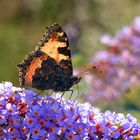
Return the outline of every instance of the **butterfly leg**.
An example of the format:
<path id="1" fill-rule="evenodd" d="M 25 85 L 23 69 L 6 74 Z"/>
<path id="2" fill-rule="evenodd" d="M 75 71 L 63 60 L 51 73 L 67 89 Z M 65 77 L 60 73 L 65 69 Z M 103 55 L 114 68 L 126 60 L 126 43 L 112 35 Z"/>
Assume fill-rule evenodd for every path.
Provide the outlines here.
<path id="1" fill-rule="evenodd" d="M 78 93 L 75 99 L 76 100 L 79 96 L 79 87 L 77 83 L 76 87 L 77 85 L 77 89 Z"/>
<path id="2" fill-rule="evenodd" d="M 62 101 L 62 97 L 64 96 L 65 92 L 66 91 L 64 91 L 61 96 L 60 101 L 61 103 Z"/>
<path id="3" fill-rule="evenodd" d="M 73 94 L 73 90 L 67 90 L 71 92 L 69 99 L 70 100 Z"/>
<path id="4" fill-rule="evenodd" d="M 36 97 L 42 94 L 43 94 L 44 90 L 40 90 L 40 91 L 41 92 L 34 96 Z"/>
<path id="5" fill-rule="evenodd" d="M 66 91 L 64 91 L 61 96 L 61 98 L 64 96 L 65 92 Z"/>
<path id="6" fill-rule="evenodd" d="M 44 91 L 45 90 L 41 90 L 39 94 L 37 95 L 42 95 Z"/>
<path id="7" fill-rule="evenodd" d="M 50 97 L 53 93 L 53 89 L 49 95 Z"/>

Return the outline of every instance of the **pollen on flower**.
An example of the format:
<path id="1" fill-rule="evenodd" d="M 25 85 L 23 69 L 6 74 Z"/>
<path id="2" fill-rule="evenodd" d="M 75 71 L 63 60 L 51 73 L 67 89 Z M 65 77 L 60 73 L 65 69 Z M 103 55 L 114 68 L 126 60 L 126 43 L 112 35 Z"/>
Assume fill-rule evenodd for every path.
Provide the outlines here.
<path id="1" fill-rule="evenodd" d="M 13 95 L 11 96 L 7 99 L 8 103 L 12 103 L 14 100 Z"/>
<path id="2" fill-rule="evenodd" d="M 54 112 L 56 111 L 55 108 L 50 109 Z"/>
<path id="3" fill-rule="evenodd" d="M 61 127 L 62 132 L 64 132 L 66 129 L 66 127 L 62 126 L 64 127 Z"/>
<path id="4" fill-rule="evenodd" d="M 67 117 L 65 115 L 61 120 L 63 121 L 67 119 Z"/>
<path id="5" fill-rule="evenodd" d="M 33 122 L 32 118 L 31 120 L 30 118 L 28 121 L 29 124 L 32 124 Z"/>
<path id="6" fill-rule="evenodd" d="M 57 118 L 55 118 L 55 122 L 59 122 L 59 119 Z"/>
<path id="7" fill-rule="evenodd" d="M 26 131 L 26 127 L 23 127 L 22 129 L 22 133 L 24 133 L 25 135 Z"/>
<path id="8" fill-rule="evenodd" d="M 39 132 L 39 130 L 35 129 L 34 132 L 36 134 L 40 133 Z"/>
<path id="9" fill-rule="evenodd" d="M 70 127 L 72 127 L 72 124 L 70 123 L 67 125 Z"/>
<path id="10" fill-rule="evenodd" d="M 27 103 L 21 103 L 18 108 L 18 109 L 22 114 L 25 113 L 25 112 L 27 108 Z"/>
<path id="11" fill-rule="evenodd" d="M 75 119 L 76 122 L 80 117 L 79 114 Z"/>
<path id="12" fill-rule="evenodd" d="M 13 138 L 11 139 L 13 140 L 19 140 L 15 137 Z"/>
<path id="13" fill-rule="evenodd" d="M 69 134 L 69 139 L 73 139 L 75 137 L 71 134 Z"/>
<path id="14" fill-rule="evenodd" d="M 15 130 L 15 128 L 11 127 L 10 129 L 9 127 L 9 132 L 13 133 Z"/>
<path id="15" fill-rule="evenodd" d="M 95 114 L 93 113 L 91 113 L 90 117 L 89 115 L 89 120 L 93 120 Z"/>
<path id="16" fill-rule="evenodd" d="M 44 124 L 46 123 L 42 120 L 39 121 L 42 126 L 46 125 Z"/>
<path id="17" fill-rule="evenodd" d="M 0 135 L 0 139 L 1 138 L 5 135 L 1 133 Z"/>
<path id="18" fill-rule="evenodd" d="M 54 128 L 50 128 L 50 132 L 53 133 L 54 132 Z"/>
<path id="19" fill-rule="evenodd" d="M 36 115 L 38 115 L 38 112 L 36 111 L 33 113 Z"/>
<path id="20" fill-rule="evenodd" d="M 81 132 L 82 130 L 81 126 L 80 128 L 79 126 L 78 131 Z"/>
<path id="21" fill-rule="evenodd" d="M 11 124 L 15 124 L 15 120 L 11 120 Z"/>
<path id="22" fill-rule="evenodd" d="M 50 118 L 50 115 L 46 115 L 46 118 Z"/>
<path id="23" fill-rule="evenodd" d="M 9 113 L 13 113 L 13 110 L 11 109 L 8 110 Z"/>

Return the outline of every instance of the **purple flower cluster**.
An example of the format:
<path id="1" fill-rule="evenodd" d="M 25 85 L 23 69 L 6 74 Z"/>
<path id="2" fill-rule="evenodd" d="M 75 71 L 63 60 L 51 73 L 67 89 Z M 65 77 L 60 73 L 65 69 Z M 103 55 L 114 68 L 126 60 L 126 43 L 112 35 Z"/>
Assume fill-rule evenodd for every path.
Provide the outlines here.
<path id="1" fill-rule="evenodd" d="M 87 82 L 92 83 L 92 87 L 90 91 L 86 94 L 85 99 L 91 103 L 95 103 L 108 100 L 115 100 L 120 98 L 123 92 L 124 93 L 125 93 L 130 89 L 140 83 L 140 17 L 137 17 L 131 26 L 125 27 L 120 31 L 113 37 L 109 35 L 107 35 L 101 38 L 101 42 L 108 47 L 104 50 L 98 52 L 95 56 L 91 58 L 91 63 L 98 66 L 98 65 L 102 67 L 103 71 L 103 74 L 97 75 L 89 75 L 85 78 Z"/>
<path id="2" fill-rule="evenodd" d="M 109 111 L 102 113 L 97 109 L 86 103 L 84 104 L 80 104 L 77 102 L 65 101 L 59 97 L 52 98 L 46 94 L 46 97 L 42 97 L 36 94 L 31 90 L 27 90 L 15 87 L 9 82 L 5 82 L 0 84 L 0 139 L 7 140 L 29 140 L 34 139 L 39 140 L 43 139 L 50 140 L 87 140 L 132 140 L 137 139 L 134 137 L 140 135 L 140 126 L 137 122 L 136 118 L 129 114 L 125 118 L 122 113 L 112 113 Z"/>

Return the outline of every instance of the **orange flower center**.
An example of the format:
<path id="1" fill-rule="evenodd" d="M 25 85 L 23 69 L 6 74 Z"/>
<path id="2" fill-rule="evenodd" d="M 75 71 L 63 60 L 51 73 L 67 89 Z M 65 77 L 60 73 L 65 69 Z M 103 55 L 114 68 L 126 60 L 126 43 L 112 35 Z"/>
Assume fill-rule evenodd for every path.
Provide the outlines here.
<path id="1" fill-rule="evenodd" d="M 11 113 L 14 111 L 11 109 L 8 110 L 10 114 Z"/>
<path id="2" fill-rule="evenodd" d="M 83 128 L 78 128 L 78 132 L 79 130 L 81 133 L 82 129 Z"/>
<path id="3" fill-rule="evenodd" d="M 22 128 L 22 133 L 26 133 L 26 128 L 24 128 L 26 127 Z"/>
<path id="4" fill-rule="evenodd" d="M 73 139 L 73 135 L 71 133 L 69 136 L 69 139 Z"/>
<path id="5" fill-rule="evenodd" d="M 38 130 L 34 130 L 34 133 L 37 134 L 40 132 Z"/>
<path id="6" fill-rule="evenodd" d="M 72 127 L 72 124 L 70 123 L 67 125 L 70 127 Z"/>
<path id="7" fill-rule="evenodd" d="M 15 124 L 15 121 L 13 120 L 11 120 L 11 124 Z"/>
<path id="8" fill-rule="evenodd" d="M 54 128 L 50 128 L 50 131 L 51 133 L 54 132 Z"/>
<path id="9" fill-rule="evenodd" d="M 10 132 L 14 132 L 16 130 L 14 128 L 10 128 Z"/>
<path id="10" fill-rule="evenodd" d="M 32 118 L 31 120 L 30 118 L 28 121 L 29 124 L 32 124 L 33 122 Z"/>

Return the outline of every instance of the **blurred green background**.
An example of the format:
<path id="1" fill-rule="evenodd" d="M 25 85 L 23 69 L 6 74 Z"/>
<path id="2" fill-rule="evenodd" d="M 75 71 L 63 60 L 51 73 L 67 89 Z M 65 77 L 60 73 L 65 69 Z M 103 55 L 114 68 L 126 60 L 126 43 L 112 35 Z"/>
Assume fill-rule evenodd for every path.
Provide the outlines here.
<path id="1" fill-rule="evenodd" d="M 129 24 L 133 21 L 135 17 L 140 15 L 140 0 L 80 0 L 21 0 L 23 1 L 15 0 L 1 0 L 0 3 L 0 81 L 11 81 L 14 85 L 18 86 L 18 73 L 17 64 L 21 62 L 26 55 L 30 52 L 35 49 L 36 44 L 38 43 L 45 31 L 45 27 L 54 23 L 58 23 L 63 26 L 68 35 L 70 40 L 72 53 L 73 63 L 74 67 L 81 67 L 88 63 L 88 59 L 96 53 L 96 51 L 103 49 L 103 46 L 99 42 L 100 37 L 105 33 L 109 33 L 114 34 L 124 26 Z M 109 109 L 112 110 L 130 112 L 135 116 L 140 118 L 140 111 L 139 96 L 140 88 L 135 87 L 127 96 L 129 97 L 124 97 L 119 101 L 115 103 L 108 103 L 101 106 L 103 110 Z"/>

